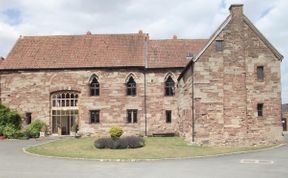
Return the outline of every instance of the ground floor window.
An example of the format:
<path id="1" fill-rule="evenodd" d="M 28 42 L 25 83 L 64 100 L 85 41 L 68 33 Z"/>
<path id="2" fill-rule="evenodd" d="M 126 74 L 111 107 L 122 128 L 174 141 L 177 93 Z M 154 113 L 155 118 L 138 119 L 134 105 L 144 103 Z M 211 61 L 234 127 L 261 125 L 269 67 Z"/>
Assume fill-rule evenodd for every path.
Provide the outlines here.
<path id="1" fill-rule="evenodd" d="M 172 111 L 170 110 L 166 110 L 166 123 L 171 123 L 172 121 Z"/>
<path id="2" fill-rule="evenodd" d="M 258 117 L 262 117 L 263 115 L 263 110 L 264 104 L 262 103 L 258 103 L 257 106 L 257 111 Z"/>
<path id="3" fill-rule="evenodd" d="M 25 112 L 25 120 L 27 125 L 31 124 L 32 120 L 32 113 L 31 112 L 27 112 L 26 114 Z"/>
<path id="4" fill-rule="evenodd" d="M 127 117 L 128 123 L 137 123 L 137 110 L 133 109 L 129 109 L 128 111 L 127 109 Z"/>
<path id="5" fill-rule="evenodd" d="M 98 110 L 91 110 L 90 113 L 90 123 L 100 123 L 100 111 Z"/>

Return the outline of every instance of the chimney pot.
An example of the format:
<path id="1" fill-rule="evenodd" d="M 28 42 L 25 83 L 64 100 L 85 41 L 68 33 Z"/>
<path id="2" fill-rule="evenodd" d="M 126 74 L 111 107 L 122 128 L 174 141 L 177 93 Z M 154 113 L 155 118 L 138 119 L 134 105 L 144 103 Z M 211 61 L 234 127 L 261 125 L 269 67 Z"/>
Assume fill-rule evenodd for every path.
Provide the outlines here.
<path id="1" fill-rule="evenodd" d="M 139 34 L 143 34 L 143 31 L 141 30 L 138 31 Z"/>
<path id="2" fill-rule="evenodd" d="M 173 35 L 173 39 L 176 40 L 177 39 L 177 35 Z"/>
<path id="3" fill-rule="evenodd" d="M 87 30 L 86 35 L 92 35 L 92 34 L 89 30 L 88 32 Z"/>

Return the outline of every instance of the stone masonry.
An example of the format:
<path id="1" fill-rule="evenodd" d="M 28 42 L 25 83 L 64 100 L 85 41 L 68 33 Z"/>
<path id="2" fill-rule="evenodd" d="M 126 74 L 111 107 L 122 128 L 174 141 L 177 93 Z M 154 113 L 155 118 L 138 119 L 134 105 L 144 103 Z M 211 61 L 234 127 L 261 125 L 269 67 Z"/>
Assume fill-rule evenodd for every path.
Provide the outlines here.
<path id="1" fill-rule="evenodd" d="M 52 95 L 56 92 L 76 92 L 79 96 L 77 109 L 79 113 L 78 121 L 80 133 L 91 135 L 107 135 L 109 129 L 113 126 L 122 126 L 126 135 L 134 134 L 147 135 L 170 133 L 181 134 L 187 141 L 199 144 L 220 145 L 241 145 L 268 144 L 282 141 L 281 130 L 281 98 L 280 65 L 283 57 L 265 38 L 254 26 L 243 13 L 243 5 L 231 5 L 230 10 L 230 15 L 209 39 L 178 39 L 174 35 L 173 39 L 159 40 L 151 40 L 148 35 L 140 31 L 136 34 L 93 35 L 90 31 L 86 35 L 27 37 L 20 37 L 6 59 L 0 59 L 0 95 L 1 103 L 19 112 L 25 120 L 25 113 L 32 113 L 32 120 L 39 119 L 47 123 L 52 132 Z M 92 76 L 96 76 L 100 86 L 100 96 L 90 96 L 90 81 Z M 126 89 L 126 83 L 129 76 L 133 76 L 137 87 L 135 96 L 127 96 Z M 165 96 L 165 81 L 169 76 L 175 81 L 175 96 Z M 127 113 L 129 109 L 137 110 L 137 123 L 127 123 Z M 100 110 L 100 123 L 91 123 L 90 110 Z M 257 79 L 257 69 L 260 65 L 264 69 L 264 80 Z M 167 111 L 171 112 L 172 123 L 166 122 Z M 263 107 L 259 111 L 259 102 Z M 264 114 L 259 117 L 259 112 Z"/>
<path id="2" fill-rule="evenodd" d="M 210 44 L 205 49 L 205 51 L 188 66 L 181 75 L 179 79 L 179 93 L 178 103 L 181 127 L 180 132 L 188 139 L 201 144 L 229 145 L 238 144 L 244 145 L 277 142 L 282 140 L 280 120 L 281 116 L 281 97 L 280 68 L 281 56 L 279 61 L 279 58 L 273 51 L 274 49 L 267 45 L 267 42 L 243 14 L 242 5 L 235 5 L 230 8 L 231 14 L 222 25 L 210 40 Z M 257 80 L 256 70 L 257 66 L 264 66 L 264 80 Z M 263 116 L 257 116 L 257 103 L 264 103 Z M 215 47 L 217 39 L 223 41 L 224 47 L 222 51 L 216 51 Z M 195 113 L 193 115 L 190 110 Z"/>

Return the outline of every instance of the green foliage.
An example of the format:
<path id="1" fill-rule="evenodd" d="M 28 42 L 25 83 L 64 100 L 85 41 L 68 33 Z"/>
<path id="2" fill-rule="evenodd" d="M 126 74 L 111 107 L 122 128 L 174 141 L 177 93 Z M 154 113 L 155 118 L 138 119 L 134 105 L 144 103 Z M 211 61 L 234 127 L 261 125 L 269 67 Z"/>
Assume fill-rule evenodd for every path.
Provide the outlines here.
<path id="1" fill-rule="evenodd" d="M 17 112 L 13 111 L 12 111 L 8 108 L 3 105 L 0 104 L 0 127 L 5 127 L 7 125 L 14 125 L 12 126 L 18 130 L 21 128 L 21 120 L 20 116 Z"/>
<path id="2" fill-rule="evenodd" d="M 71 130 L 73 132 L 77 132 L 78 128 L 78 124 L 73 124 Z"/>
<path id="3" fill-rule="evenodd" d="M 0 125 L 0 136 L 4 135 L 3 134 L 4 128 L 6 126 Z"/>
<path id="4" fill-rule="evenodd" d="M 17 128 L 15 128 L 15 126 L 11 124 L 9 124 L 5 126 L 3 130 L 3 135 L 7 138 L 11 139 L 12 138 L 18 138 L 22 136 L 22 135 L 21 131 Z"/>
<path id="5" fill-rule="evenodd" d="M 33 121 L 32 122 L 32 123 L 28 125 L 26 131 L 25 130 L 25 135 L 30 138 L 38 138 L 40 134 L 40 132 L 43 126 L 44 128 L 46 124 L 43 122 L 39 120 L 35 120 Z"/>
<path id="6" fill-rule="evenodd" d="M 115 127 L 117 126 L 113 127 L 109 130 L 110 137 L 111 136 L 113 138 L 117 138 L 121 137 L 121 136 L 123 133 L 123 129 L 120 127 Z"/>

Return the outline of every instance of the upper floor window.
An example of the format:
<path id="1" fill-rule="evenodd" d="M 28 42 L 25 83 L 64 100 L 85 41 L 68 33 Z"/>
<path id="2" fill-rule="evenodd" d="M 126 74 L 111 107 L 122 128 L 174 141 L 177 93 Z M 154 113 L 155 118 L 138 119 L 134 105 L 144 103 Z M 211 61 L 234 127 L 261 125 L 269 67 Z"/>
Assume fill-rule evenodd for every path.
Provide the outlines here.
<path id="1" fill-rule="evenodd" d="M 172 80 L 171 76 L 168 76 L 168 77 L 165 82 L 165 96 L 174 96 L 175 94 L 175 83 L 173 79 Z"/>
<path id="2" fill-rule="evenodd" d="M 127 111 L 127 122 L 130 123 L 137 123 L 137 110 L 135 109 L 130 109 L 128 110 Z"/>
<path id="3" fill-rule="evenodd" d="M 100 111 L 98 110 L 91 110 L 90 113 L 90 123 L 100 123 Z"/>
<path id="4" fill-rule="evenodd" d="M 52 94 L 52 107 L 77 107 L 78 105 L 78 94 L 73 92 L 62 92 L 64 93 L 60 92 L 62 93 L 56 93 Z"/>
<path id="5" fill-rule="evenodd" d="M 93 77 L 93 78 L 90 84 L 90 96 L 99 96 L 100 92 L 100 85 L 96 77 Z"/>
<path id="6" fill-rule="evenodd" d="M 264 104 L 262 103 L 258 103 L 257 106 L 257 111 L 258 117 L 261 116 L 259 117 L 263 116 L 263 112 Z"/>
<path id="7" fill-rule="evenodd" d="M 130 96 L 135 96 L 136 94 L 136 83 L 133 77 L 131 76 L 130 76 L 126 84 L 127 90 L 127 95 Z"/>
<path id="8" fill-rule="evenodd" d="M 224 41 L 222 40 L 216 40 L 215 43 L 216 47 L 216 51 L 223 51 L 224 49 Z"/>
<path id="9" fill-rule="evenodd" d="M 263 81 L 264 79 L 264 67 L 262 66 L 257 66 L 257 80 Z"/>

